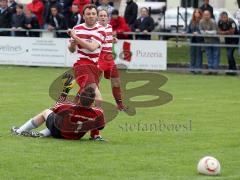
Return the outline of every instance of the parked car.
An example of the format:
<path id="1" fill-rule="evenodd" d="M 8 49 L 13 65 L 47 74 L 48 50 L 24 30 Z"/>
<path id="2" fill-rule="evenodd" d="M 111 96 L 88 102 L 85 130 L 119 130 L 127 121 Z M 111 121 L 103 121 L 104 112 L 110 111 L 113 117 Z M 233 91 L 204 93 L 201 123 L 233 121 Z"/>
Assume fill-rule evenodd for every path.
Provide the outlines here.
<path id="1" fill-rule="evenodd" d="M 165 6 L 166 8 L 166 1 L 164 0 L 136 0 L 137 6 L 138 4 L 138 8 L 139 10 L 143 7 L 151 8 L 151 14 L 157 14 L 161 13 L 162 10 Z"/>
<path id="2" fill-rule="evenodd" d="M 152 18 L 153 18 L 154 22 L 157 22 L 159 18 L 159 14 L 161 14 L 166 8 L 166 0 L 135 0 L 136 4 L 137 2 L 138 8 L 138 18 L 140 14 L 140 9 L 143 7 L 145 7 L 152 10 L 151 11 L 150 13 Z"/>
<path id="3" fill-rule="evenodd" d="M 167 9 L 165 13 L 165 25 L 164 22 L 164 18 L 162 17 L 159 23 L 158 27 L 160 31 L 170 32 L 173 33 L 177 32 L 177 28 L 179 33 L 185 31 L 186 27 L 186 23 L 185 22 L 186 20 L 188 25 L 190 21 L 194 10 L 193 8 L 187 8 L 187 12 L 185 8 L 179 8 L 179 15 L 176 8 L 170 8 L 172 9 Z M 177 23 L 177 19 L 179 18 L 179 23 Z"/>

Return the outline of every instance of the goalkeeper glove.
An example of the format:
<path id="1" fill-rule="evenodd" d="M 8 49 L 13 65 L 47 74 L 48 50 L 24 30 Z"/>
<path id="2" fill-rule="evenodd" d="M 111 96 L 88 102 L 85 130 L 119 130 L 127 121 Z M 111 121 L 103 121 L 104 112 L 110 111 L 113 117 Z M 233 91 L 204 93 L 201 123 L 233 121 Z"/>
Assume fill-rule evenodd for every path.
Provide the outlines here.
<path id="1" fill-rule="evenodd" d="M 76 83 L 74 79 L 73 75 L 72 75 L 68 73 L 64 73 L 63 77 L 62 78 L 63 89 L 63 93 L 64 93 L 68 94 L 71 89 L 73 88 Z"/>

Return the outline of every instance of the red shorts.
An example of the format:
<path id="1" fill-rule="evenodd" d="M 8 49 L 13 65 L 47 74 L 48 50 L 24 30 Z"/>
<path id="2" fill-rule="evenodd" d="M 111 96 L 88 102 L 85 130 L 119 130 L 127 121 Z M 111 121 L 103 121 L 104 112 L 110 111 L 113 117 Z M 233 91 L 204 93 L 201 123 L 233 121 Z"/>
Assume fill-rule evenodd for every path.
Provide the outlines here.
<path id="1" fill-rule="evenodd" d="M 102 51 L 99 58 L 98 63 L 99 69 L 101 69 L 104 73 L 104 77 L 107 79 L 114 78 L 118 78 L 119 76 L 118 70 L 114 61 L 113 56 L 111 52 L 106 52 Z"/>
<path id="2" fill-rule="evenodd" d="M 119 78 L 119 73 L 116 65 L 114 63 L 114 67 L 113 65 L 112 69 L 105 70 L 104 73 L 104 77 L 107 79 L 115 78 Z"/>
<path id="3" fill-rule="evenodd" d="M 97 63 L 94 63 L 93 61 L 86 59 L 80 59 L 74 64 L 73 68 L 76 81 L 80 87 L 81 88 L 83 88 L 92 83 L 96 83 L 98 87 L 99 83 L 101 74 L 102 73 L 100 69 L 98 68 Z"/>

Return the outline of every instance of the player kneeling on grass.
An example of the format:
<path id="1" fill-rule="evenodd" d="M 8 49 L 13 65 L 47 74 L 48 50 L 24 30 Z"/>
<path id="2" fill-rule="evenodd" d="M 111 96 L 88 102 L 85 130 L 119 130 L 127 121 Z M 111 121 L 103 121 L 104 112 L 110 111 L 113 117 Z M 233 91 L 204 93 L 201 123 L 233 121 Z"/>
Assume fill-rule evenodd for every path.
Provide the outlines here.
<path id="1" fill-rule="evenodd" d="M 95 93 L 93 88 L 89 87 L 82 91 L 80 95 L 79 103 L 66 102 L 58 103 L 51 109 L 47 109 L 45 110 L 28 121 L 19 128 L 15 127 L 11 127 L 12 134 L 16 135 L 20 135 L 34 137 L 44 137 L 51 136 L 55 138 L 77 140 L 83 137 L 87 132 L 91 130 L 91 136 L 90 140 L 104 140 L 98 131 L 103 129 L 105 124 L 104 118 L 102 110 L 98 108 L 92 107 L 95 97 Z M 30 130 L 37 128 L 44 123 L 45 121 L 47 128 L 39 132 Z"/>

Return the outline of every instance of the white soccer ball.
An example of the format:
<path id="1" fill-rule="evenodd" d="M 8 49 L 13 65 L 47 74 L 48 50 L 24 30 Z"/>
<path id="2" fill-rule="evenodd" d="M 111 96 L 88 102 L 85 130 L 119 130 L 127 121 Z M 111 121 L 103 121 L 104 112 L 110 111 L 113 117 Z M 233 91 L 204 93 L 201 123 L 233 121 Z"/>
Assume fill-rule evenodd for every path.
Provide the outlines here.
<path id="1" fill-rule="evenodd" d="M 210 156 L 206 156 L 201 159 L 200 160 L 198 164 L 197 169 L 200 174 L 209 175 L 219 175 L 220 173 L 221 168 L 220 165 L 219 161 L 215 158 Z"/>

